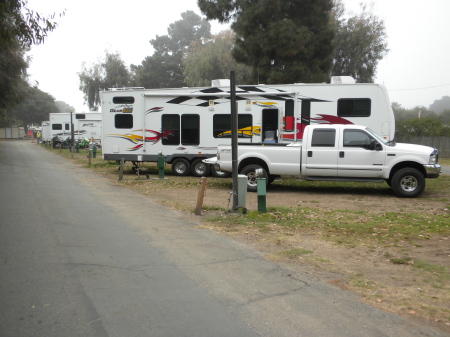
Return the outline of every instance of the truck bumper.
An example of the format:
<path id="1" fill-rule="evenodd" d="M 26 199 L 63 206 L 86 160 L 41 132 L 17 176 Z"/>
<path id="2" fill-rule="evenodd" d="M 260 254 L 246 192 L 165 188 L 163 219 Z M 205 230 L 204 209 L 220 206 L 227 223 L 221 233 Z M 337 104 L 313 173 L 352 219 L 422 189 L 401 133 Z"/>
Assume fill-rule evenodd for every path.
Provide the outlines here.
<path id="1" fill-rule="evenodd" d="M 441 171 L 441 165 L 437 164 L 431 164 L 429 165 L 424 165 L 424 166 L 426 173 L 426 178 L 438 178 Z"/>

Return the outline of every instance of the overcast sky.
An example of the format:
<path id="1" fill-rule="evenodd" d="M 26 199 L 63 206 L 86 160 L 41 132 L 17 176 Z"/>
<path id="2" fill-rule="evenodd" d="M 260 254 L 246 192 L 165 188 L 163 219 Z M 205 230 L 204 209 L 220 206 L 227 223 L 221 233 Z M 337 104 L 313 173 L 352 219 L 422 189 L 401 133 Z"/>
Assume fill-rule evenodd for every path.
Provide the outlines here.
<path id="1" fill-rule="evenodd" d="M 33 46 L 30 53 L 32 60 L 29 72 L 32 81 L 36 81 L 40 89 L 52 95 L 56 100 L 63 101 L 75 108 L 76 112 L 88 111 L 79 88 L 79 79 L 77 74 L 81 71 L 83 62 L 89 65 L 104 57 L 106 50 L 119 53 L 126 64 L 140 64 L 145 57 L 154 54 L 149 41 L 159 35 L 166 35 L 169 24 L 181 19 L 181 13 L 191 9 L 201 16 L 196 0 L 168 0 L 155 2 L 150 0 L 129 0 L 122 2 L 106 0 L 61 0 L 53 2 L 46 0 L 29 0 L 28 7 L 42 14 L 60 13 L 65 10 L 65 16 L 56 20 L 60 23 L 55 31 L 51 32 L 43 45 Z M 360 13 L 359 3 L 374 3 L 373 12 L 384 21 L 388 38 L 388 46 L 390 51 L 378 65 L 376 83 L 384 84 L 388 90 L 391 100 L 400 104 L 405 108 L 420 106 L 429 107 L 434 101 L 450 94 L 450 68 L 449 64 L 450 46 L 448 39 L 450 31 L 450 0 L 376 0 L 372 1 L 360 0 L 343 0 L 347 10 Z M 228 28 L 212 21 L 212 34 Z"/>

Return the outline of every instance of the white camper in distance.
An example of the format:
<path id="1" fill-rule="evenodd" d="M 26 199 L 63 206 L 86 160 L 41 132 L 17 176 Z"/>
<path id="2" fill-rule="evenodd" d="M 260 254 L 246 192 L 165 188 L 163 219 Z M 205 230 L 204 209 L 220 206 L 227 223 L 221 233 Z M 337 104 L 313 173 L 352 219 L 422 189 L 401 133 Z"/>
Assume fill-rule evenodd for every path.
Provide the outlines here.
<path id="1" fill-rule="evenodd" d="M 74 125 L 74 137 L 76 141 L 82 138 L 87 138 L 88 140 L 92 140 L 100 146 L 102 135 L 102 114 L 99 112 L 85 112 L 81 113 L 72 113 L 72 122 Z M 50 140 L 57 136 L 59 136 L 63 141 L 72 135 L 70 126 L 71 120 L 71 113 L 49 113 L 50 122 Z"/>
<path id="2" fill-rule="evenodd" d="M 217 86 L 193 88 L 161 89 L 125 88 L 100 91 L 103 123 L 103 159 L 131 161 L 135 164 L 142 162 L 156 162 L 160 153 L 165 157 L 166 163 L 172 164 L 172 170 L 175 175 L 207 176 L 211 170 L 214 176 L 221 176 L 222 172 L 217 172 L 208 164 L 201 162 L 206 158 L 215 157 L 218 144 L 231 143 L 230 93 L 229 83 L 224 84 L 222 80 L 214 82 Z M 368 126 L 387 140 L 393 140 L 395 129 L 395 121 L 386 89 L 380 84 L 348 84 L 352 81 L 345 80 L 338 84 L 237 85 L 236 94 L 238 117 L 238 134 L 239 142 L 252 143 L 264 142 L 267 135 L 271 142 L 280 143 L 302 141 L 304 127 L 314 124 L 355 124 Z"/>

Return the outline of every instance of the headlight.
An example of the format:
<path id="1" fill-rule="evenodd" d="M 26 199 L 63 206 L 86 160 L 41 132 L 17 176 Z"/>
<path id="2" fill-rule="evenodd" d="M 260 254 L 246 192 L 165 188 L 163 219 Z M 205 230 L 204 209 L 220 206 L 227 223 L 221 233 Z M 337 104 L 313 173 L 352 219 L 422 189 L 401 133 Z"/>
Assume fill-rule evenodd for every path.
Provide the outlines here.
<path id="1" fill-rule="evenodd" d="M 430 154 L 429 163 L 430 164 L 437 164 L 438 162 L 438 150 L 436 149 Z"/>

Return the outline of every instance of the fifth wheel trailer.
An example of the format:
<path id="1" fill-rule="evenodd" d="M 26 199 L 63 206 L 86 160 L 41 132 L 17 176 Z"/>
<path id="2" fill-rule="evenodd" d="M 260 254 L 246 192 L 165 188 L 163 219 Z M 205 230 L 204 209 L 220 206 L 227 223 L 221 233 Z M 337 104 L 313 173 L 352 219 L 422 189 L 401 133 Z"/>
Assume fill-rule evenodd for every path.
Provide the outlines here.
<path id="1" fill-rule="evenodd" d="M 212 166 L 201 161 L 216 155 L 218 145 L 231 143 L 231 92 L 229 84 L 222 86 L 216 83 L 210 87 L 158 89 L 125 88 L 100 91 L 102 111 L 103 131 L 102 143 L 104 160 L 123 160 L 135 163 L 144 162 L 156 162 L 161 154 L 167 163 L 171 164 L 174 175 L 183 175 L 206 176 L 211 172 L 216 176 L 222 176 Z M 319 124 L 355 124 L 368 126 L 387 140 L 394 139 L 395 121 L 387 91 L 381 84 L 335 84 L 331 84 L 240 85 L 236 85 L 236 96 L 238 115 L 238 136 L 239 142 L 257 143 L 267 141 L 278 143 L 302 141 L 304 127 L 308 125 Z"/>

